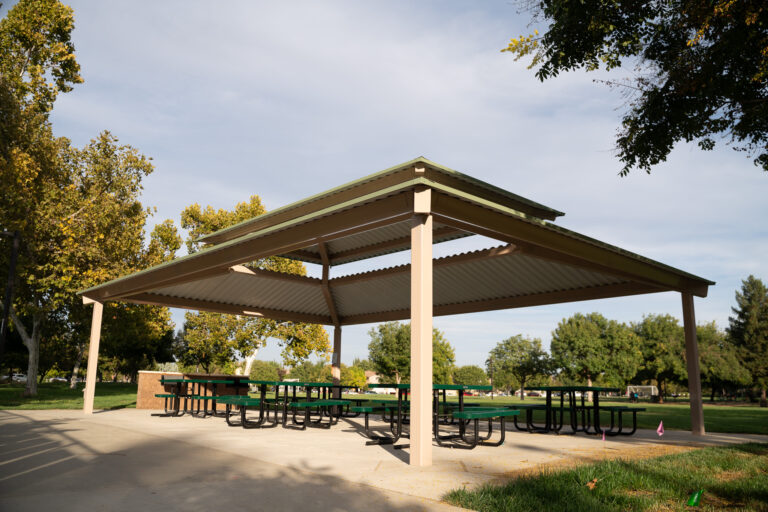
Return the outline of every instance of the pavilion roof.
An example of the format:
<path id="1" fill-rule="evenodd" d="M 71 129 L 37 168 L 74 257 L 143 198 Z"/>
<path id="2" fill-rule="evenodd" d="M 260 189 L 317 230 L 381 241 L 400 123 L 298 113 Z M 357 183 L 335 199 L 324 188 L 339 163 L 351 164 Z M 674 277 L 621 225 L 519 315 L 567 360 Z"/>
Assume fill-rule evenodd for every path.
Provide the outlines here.
<path id="1" fill-rule="evenodd" d="M 713 282 L 553 224 L 552 220 L 562 213 L 465 175 L 419 158 L 254 218 L 201 239 L 211 245 L 201 251 L 80 292 L 87 299 L 102 301 L 113 300 L 270 317 L 283 320 L 345 325 L 409 318 L 410 301 L 410 265 L 405 265 L 340 277 L 319 279 L 252 268 L 243 265 L 258 259 L 276 255 L 332 266 L 410 248 L 410 231 L 414 191 L 430 189 L 434 243 L 479 234 L 504 242 L 503 246 L 434 259 L 434 315 L 443 315 L 675 290 L 705 297 Z"/>

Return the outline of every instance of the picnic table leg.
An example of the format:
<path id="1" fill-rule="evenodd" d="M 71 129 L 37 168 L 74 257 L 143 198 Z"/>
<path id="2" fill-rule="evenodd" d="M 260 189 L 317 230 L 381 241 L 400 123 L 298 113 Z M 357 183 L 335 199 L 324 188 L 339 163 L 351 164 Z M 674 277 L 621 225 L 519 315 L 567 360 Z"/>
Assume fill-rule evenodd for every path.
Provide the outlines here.
<path id="1" fill-rule="evenodd" d="M 551 390 L 547 390 L 546 393 L 545 418 L 545 425 L 541 427 L 536 426 L 533 422 L 533 412 L 530 408 L 526 410 L 526 421 L 529 431 L 533 433 L 547 433 L 551 430 L 552 416 L 552 411 Z"/>
<path id="2" fill-rule="evenodd" d="M 513 423 L 516 429 L 520 431 L 527 431 L 530 429 L 526 428 L 523 428 L 519 426 L 517 420 L 517 416 L 513 416 Z"/>
<path id="3" fill-rule="evenodd" d="M 622 432 L 622 411 L 619 411 L 619 434 L 628 436 L 632 435 L 636 432 L 637 426 L 637 411 L 633 410 L 633 423 L 632 430 L 626 433 Z"/>
<path id="4" fill-rule="evenodd" d="M 599 400 L 599 392 L 593 392 L 594 424 L 595 434 L 598 435 L 602 433 L 602 430 L 600 424 L 600 418 L 599 413 L 600 415 Z"/>
<path id="5" fill-rule="evenodd" d="M 185 412 L 186 411 L 182 411 L 181 406 L 182 384 L 179 382 L 180 383 L 176 383 L 176 416 L 180 416 L 184 414 Z M 186 398 L 185 400 L 185 406 L 186 404 Z"/>
<path id="6" fill-rule="evenodd" d="M 366 442 L 366 445 L 383 444 L 393 444 L 397 442 L 403 434 L 402 429 L 403 424 L 402 417 L 402 404 L 405 389 L 398 389 L 398 396 L 397 419 L 395 423 L 396 427 L 394 430 L 391 422 L 390 428 L 393 432 L 393 437 L 379 436 L 373 436 L 371 441 Z M 396 445 L 392 447 L 396 449 L 401 449 L 409 447 L 411 445 Z"/>
<path id="7" fill-rule="evenodd" d="M 563 419 L 564 399 L 562 391 L 560 393 L 559 421 L 555 421 L 553 417 L 553 424 L 554 422 L 553 428 L 558 435 L 563 425 Z"/>

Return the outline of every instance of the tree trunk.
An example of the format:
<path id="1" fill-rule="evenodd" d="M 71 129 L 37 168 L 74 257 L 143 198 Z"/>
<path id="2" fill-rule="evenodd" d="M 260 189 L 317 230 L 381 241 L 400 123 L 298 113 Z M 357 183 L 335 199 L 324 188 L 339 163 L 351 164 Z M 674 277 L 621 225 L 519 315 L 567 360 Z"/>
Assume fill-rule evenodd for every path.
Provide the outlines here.
<path id="1" fill-rule="evenodd" d="M 762 388 L 761 393 L 760 403 L 760 407 L 768 407 L 768 400 L 766 396 L 766 388 Z"/>
<path id="2" fill-rule="evenodd" d="M 659 396 L 658 403 L 660 404 L 664 403 L 664 397 L 663 382 L 662 380 L 657 378 L 658 390 L 658 398 Z"/>
<path id="3" fill-rule="evenodd" d="M 250 376 L 251 369 L 254 361 L 255 361 L 258 353 L 258 348 L 249 355 L 245 357 L 245 365 L 243 375 Z"/>
<path id="4" fill-rule="evenodd" d="M 587 392 L 587 399 L 589 402 L 593 402 L 593 396 L 591 391 L 589 392 Z M 592 384 L 591 375 L 587 375 L 587 385 L 588 387 L 592 387 Z"/>
<path id="5" fill-rule="evenodd" d="M 521 379 L 521 384 L 520 382 L 521 387 L 520 388 L 521 396 L 521 400 L 524 400 L 525 398 L 525 390 L 524 392 L 525 384 L 525 380 L 523 379 Z"/>
<path id="6" fill-rule="evenodd" d="M 10 316 L 21 338 L 29 353 L 27 376 L 26 387 L 23 396 L 36 396 L 38 391 L 38 382 L 37 382 L 39 358 L 39 348 L 41 332 L 40 327 L 42 320 L 40 313 L 35 313 L 32 317 L 33 326 L 31 337 L 26 328 L 16 314 L 14 308 L 10 308 Z"/>
<path id="7" fill-rule="evenodd" d="M 69 384 L 70 389 L 76 389 L 77 385 L 77 380 L 84 352 L 85 344 L 79 344 L 76 358 Z"/>
<path id="8" fill-rule="evenodd" d="M 713 385 L 711 389 L 711 393 L 710 402 L 714 403 L 715 399 L 715 386 Z"/>

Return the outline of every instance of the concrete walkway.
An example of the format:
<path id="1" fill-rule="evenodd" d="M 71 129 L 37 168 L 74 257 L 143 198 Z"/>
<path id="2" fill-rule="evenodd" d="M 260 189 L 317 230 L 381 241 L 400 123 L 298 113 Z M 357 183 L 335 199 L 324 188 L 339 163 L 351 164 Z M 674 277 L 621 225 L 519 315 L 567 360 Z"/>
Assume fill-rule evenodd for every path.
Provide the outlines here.
<path id="1" fill-rule="evenodd" d="M 768 436 L 713 434 L 697 439 L 684 432 L 669 431 L 660 439 L 654 431 L 640 431 L 633 437 L 599 439 L 586 435 L 562 436 L 509 432 L 502 448 L 480 447 L 470 451 L 434 447 L 434 466 L 422 469 L 408 466 L 408 451 L 379 446 L 365 446 L 360 419 L 344 420 L 330 431 L 313 429 L 297 431 L 280 428 L 246 430 L 228 427 L 222 418 L 162 418 L 150 416 L 150 411 L 126 409 L 100 412 L 86 418 L 80 411 L 0 411 L 0 510 L 166 510 L 222 509 L 241 506 L 248 510 L 283 510 L 304 508 L 338 511 L 460 510 L 439 502 L 442 495 L 454 488 L 507 480 L 520 472 L 535 471 L 544 466 L 570 464 L 609 457 L 657 455 L 702 446 L 758 441 L 768 443 Z"/>

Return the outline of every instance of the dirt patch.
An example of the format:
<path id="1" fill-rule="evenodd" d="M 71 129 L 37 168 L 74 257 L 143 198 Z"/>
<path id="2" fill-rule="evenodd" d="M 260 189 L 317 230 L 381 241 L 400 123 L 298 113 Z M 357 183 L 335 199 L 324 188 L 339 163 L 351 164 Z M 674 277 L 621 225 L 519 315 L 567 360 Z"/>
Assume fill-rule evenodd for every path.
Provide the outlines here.
<path id="1" fill-rule="evenodd" d="M 504 474 L 501 480 L 505 480 L 524 476 L 537 475 L 554 471 L 565 470 L 597 462 L 614 459 L 639 460 L 690 451 L 699 448 L 695 446 L 663 445 L 620 448 L 607 448 L 576 450 L 572 450 L 562 459 L 512 471 Z"/>
<path id="2" fill-rule="evenodd" d="M 655 493 L 645 490 L 629 490 L 624 493 L 630 496 L 641 497 L 645 497 L 654 495 Z"/>
<path id="3" fill-rule="evenodd" d="M 727 482 L 747 478 L 748 476 L 747 472 L 743 471 L 722 471 L 715 476 L 716 480 L 722 482 Z"/>
<path id="4" fill-rule="evenodd" d="M 736 502 L 725 499 L 713 494 L 705 492 L 702 496 L 700 503 L 701 506 L 710 507 L 716 510 L 743 510 L 745 506 L 745 503 Z"/>

